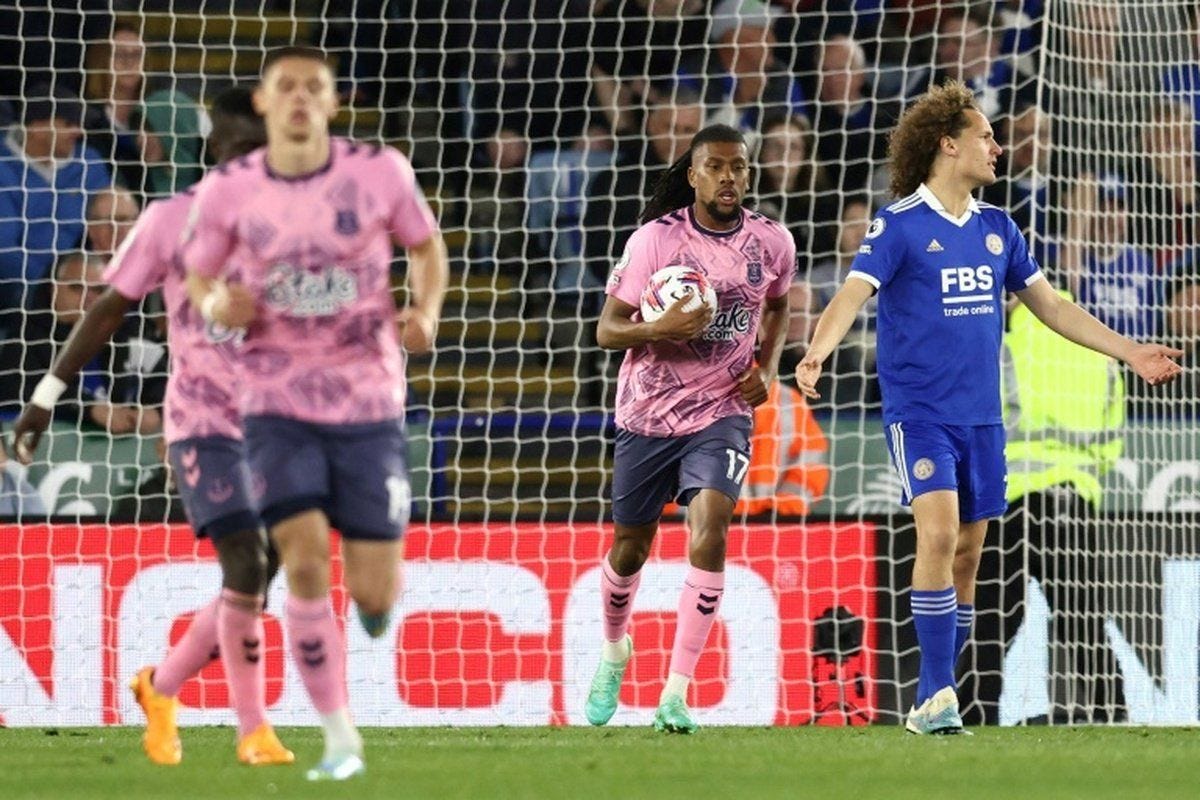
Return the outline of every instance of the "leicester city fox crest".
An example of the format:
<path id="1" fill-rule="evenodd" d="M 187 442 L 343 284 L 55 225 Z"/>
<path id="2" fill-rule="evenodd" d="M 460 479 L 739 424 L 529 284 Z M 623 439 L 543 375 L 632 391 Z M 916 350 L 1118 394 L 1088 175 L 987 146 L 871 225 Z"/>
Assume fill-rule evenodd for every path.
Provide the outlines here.
<path id="1" fill-rule="evenodd" d="M 344 236 L 352 236 L 358 233 L 360 226 L 356 210 L 353 208 L 339 209 L 336 212 L 335 228 L 336 232 Z"/>

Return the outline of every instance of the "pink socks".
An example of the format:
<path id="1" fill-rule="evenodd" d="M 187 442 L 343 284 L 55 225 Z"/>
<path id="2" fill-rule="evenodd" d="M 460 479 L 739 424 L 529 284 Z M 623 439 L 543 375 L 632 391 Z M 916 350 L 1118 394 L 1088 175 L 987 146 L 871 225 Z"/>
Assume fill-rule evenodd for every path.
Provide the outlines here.
<path id="1" fill-rule="evenodd" d="M 307 600 L 288 595 L 286 602 L 285 622 L 290 653 L 315 708 L 322 715 L 348 707 L 348 697 L 345 676 L 345 648 L 329 597 Z"/>
<path id="2" fill-rule="evenodd" d="M 633 609 L 633 603 L 640 581 L 641 571 L 629 576 L 618 576 L 612 568 L 607 554 L 602 561 L 601 592 L 604 620 L 604 637 L 609 642 L 618 642 L 626 635 Z"/>
<path id="3" fill-rule="evenodd" d="M 222 590 L 220 606 L 217 617 L 217 629 L 222 661 L 230 693 L 230 700 L 238 718 L 239 736 L 244 737 L 266 721 L 265 686 L 264 630 L 261 610 L 263 601 L 262 597 L 242 594 L 226 588 Z"/>
<path id="4" fill-rule="evenodd" d="M 671 673 L 691 677 L 707 640 L 716 617 L 724 590 L 724 572 L 707 572 L 693 566 L 689 570 L 679 602 L 676 632 L 669 669 Z"/>
<path id="5" fill-rule="evenodd" d="M 218 654 L 217 620 L 220 598 L 215 598 L 211 603 L 196 611 L 191 624 L 183 636 L 155 668 L 152 681 L 155 691 L 163 695 L 173 697 L 177 695 L 183 683 L 195 675 Z"/>

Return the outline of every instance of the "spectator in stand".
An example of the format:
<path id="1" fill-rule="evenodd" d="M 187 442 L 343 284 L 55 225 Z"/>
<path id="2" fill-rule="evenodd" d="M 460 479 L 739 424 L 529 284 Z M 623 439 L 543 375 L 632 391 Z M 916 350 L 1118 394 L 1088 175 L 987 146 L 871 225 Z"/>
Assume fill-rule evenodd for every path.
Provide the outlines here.
<path id="1" fill-rule="evenodd" d="M 849 36 L 832 36 L 818 46 L 815 94 L 818 100 L 812 109 L 817 142 L 816 152 L 832 185 L 844 192 L 872 191 L 887 184 L 886 161 L 886 137 L 879 132 L 893 127 L 899 114 L 899 104 L 894 100 L 881 101 L 873 96 L 874 87 L 870 84 L 865 51 L 859 43 Z"/>
<path id="2" fill-rule="evenodd" d="M 541 151 L 530 159 L 526 184 L 526 217 L 524 227 L 531 237 L 536 257 L 548 259 L 553 276 L 552 280 L 555 306 L 576 318 L 596 316 L 603 301 L 604 276 L 589 269 L 586 258 L 584 220 L 589 198 L 594 195 L 591 186 L 600 174 L 613 166 L 614 154 L 608 150 L 569 149 L 558 151 Z"/>
<path id="3" fill-rule="evenodd" d="M 590 88 L 587 78 L 587 58 L 579 56 L 575 49 L 588 40 L 589 24 L 584 0 L 570 0 L 566 3 L 536 0 L 531 4 L 487 2 L 476 20 L 471 45 L 479 55 L 473 62 L 468 86 L 469 136 L 482 146 L 476 160 L 498 171 L 506 194 L 522 196 L 521 173 L 533 152 L 588 146 L 592 118 Z"/>
<path id="4" fill-rule="evenodd" d="M 1000 158 L 1007 158 L 1007 164 L 996 170 L 1002 177 L 995 183 L 983 189 L 983 198 L 987 201 L 1010 210 L 1010 214 L 1024 235 L 1030 240 L 1033 252 L 1038 262 L 1053 267 L 1057 262 L 1056 246 L 1062 231 L 1061 209 L 1063 192 L 1056 177 L 1060 172 L 1054 164 L 1055 147 L 1052 138 L 1053 122 L 1049 114 L 1034 104 L 1020 105 L 1013 115 L 1002 123 L 1002 132 L 1005 142 L 1005 151 Z"/>
<path id="5" fill-rule="evenodd" d="M 1044 0 L 996 0 L 996 13 L 998 25 L 1002 31 L 1000 51 L 1002 57 L 1012 61 L 1018 76 L 1018 81 L 1023 83 L 1036 76 L 1038 65 L 1038 55 L 1041 37 L 1042 20 L 1044 15 Z"/>
<path id="6" fill-rule="evenodd" d="M 1166 332 L 1173 346 L 1183 349 L 1181 385 L 1170 394 L 1171 416 L 1200 420 L 1200 250 L 1193 248 L 1181 262 L 1177 264 L 1168 286 L 1165 307 Z"/>
<path id="7" fill-rule="evenodd" d="M 932 81 L 933 85 L 942 85 L 947 78 L 961 80 L 973 93 L 982 113 L 990 118 L 1009 113 L 1012 107 L 1014 78 L 1012 64 L 1000 56 L 1001 33 L 994 29 L 991 13 L 977 8 L 952 7 L 941 12 L 937 28 L 936 65 Z M 923 86 L 918 89 L 922 92 L 929 87 Z"/>
<path id="8" fill-rule="evenodd" d="M 750 462 L 742 492 L 734 507 L 734 515 L 772 514 L 782 516 L 806 516 L 825 491 L 831 478 L 828 460 L 829 444 L 805 398 L 799 391 L 776 380 L 769 388 L 767 400 L 754 409 L 750 448 Z"/>
<path id="9" fill-rule="evenodd" d="M 44 83 L 54 84 L 68 94 L 78 96 L 81 91 L 81 77 L 79 67 L 83 60 L 84 43 L 109 31 L 114 0 L 0 0 L 0 30 L 3 34 L 7 52 L 0 60 L 0 97 L 12 99 L 33 97 L 32 88 Z"/>
<path id="10" fill-rule="evenodd" d="M 1126 161 L 1129 154 L 1139 152 L 1138 126 L 1129 123 L 1140 118 L 1137 107 L 1139 92 L 1131 92 L 1121 72 L 1123 62 L 1133 54 L 1122 54 L 1120 45 L 1124 32 L 1121 4 L 1102 0 L 1076 0 L 1063 5 L 1063 30 L 1065 34 L 1065 52 L 1046 59 L 1042 83 L 1044 95 L 1041 105 L 1051 112 L 1054 124 L 1053 141 L 1072 145 L 1062 151 L 1061 174 L 1075 176 L 1088 172 L 1130 174 Z"/>
<path id="11" fill-rule="evenodd" d="M 116 339 L 121 344 L 120 353 L 127 358 L 123 370 L 158 375 L 151 378 L 154 386 L 162 386 L 162 374 L 166 369 L 166 334 L 161 295 L 156 293 L 146 298 L 138 310 L 129 313 Z M 107 262 L 129 235 L 140 213 L 136 200 L 129 191 L 119 186 L 113 186 L 91 196 L 87 209 L 86 233 L 83 246 L 87 254 L 97 256 Z M 157 403 L 158 399 L 152 391 L 143 399 L 139 387 L 124 382 L 120 385 L 131 402 L 143 401 Z"/>
<path id="12" fill-rule="evenodd" d="M 383 98 L 385 81 L 394 73 L 386 67 L 391 50 L 404 47 L 406 43 L 392 40 L 390 34 L 397 20 L 395 15 L 401 3 L 390 0 L 324 0 L 317 23 L 314 27 L 311 43 L 334 57 L 337 62 L 336 86 L 340 102 L 349 106 L 360 104 L 374 105 Z"/>
<path id="13" fill-rule="evenodd" d="M 1193 133 L 1194 122 L 1190 107 L 1170 100 L 1160 100 L 1153 106 L 1143 125 L 1134 126 L 1122 121 L 1118 127 L 1138 127 L 1143 158 L 1132 160 L 1126 192 L 1132 244 L 1152 253 L 1158 273 L 1170 282 L 1164 317 L 1168 336 L 1177 337 L 1187 316 L 1181 303 L 1189 296 L 1177 288 L 1196 273 L 1191 251 L 1200 238 L 1200 217 L 1198 213 L 1197 158 Z M 1189 403 L 1194 410 L 1194 399 L 1183 392 L 1195 386 L 1194 361 L 1188 361 L 1181 386 L 1170 390 L 1166 401 L 1161 393 L 1151 391 L 1139 382 L 1130 382 L 1129 399 L 1131 414 L 1139 415 L 1178 414 L 1180 400 Z"/>
<path id="14" fill-rule="evenodd" d="M 887 0 L 771 0 L 773 15 L 772 27 L 776 37 L 783 45 L 777 48 L 778 56 L 792 65 L 795 74 L 813 70 L 812 52 L 817 50 L 822 42 L 841 36 L 849 36 L 859 41 L 872 43 L 872 57 L 875 47 L 885 44 L 880 38 L 894 35 L 881 31 L 886 19 Z"/>
<path id="15" fill-rule="evenodd" d="M 1193 132 L 1194 121 L 1190 107 L 1176 102 L 1160 101 L 1154 108 L 1145 124 L 1140 127 L 1143 159 L 1134 162 L 1131 176 L 1132 196 L 1128 205 L 1131 216 L 1134 242 L 1151 250 L 1160 269 L 1169 275 L 1187 255 L 1190 248 L 1200 241 L 1200 221 L 1198 217 L 1197 154 Z"/>
<path id="16" fill-rule="evenodd" d="M 592 171 L 612 147 L 605 132 L 591 125 L 603 116 L 591 110 L 591 88 L 587 79 L 588 60 L 578 51 L 587 40 L 589 24 L 586 0 L 511 2 L 483 0 L 471 6 L 471 26 L 463 44 L 472 54 L 461 82 L 463 123 L 471 167 L 464 175 L 464 193 L 471 201 L 464 209 L 467 227 L 474 229 L 468 257 L 481 263 L 479 269 L 513 273 L 540 282 L 540 277 L 526 269 L 527 262 L 548 256 L 545 244 L 526 228 L 531 210 L 521 200 L 547 197 L 545 170 L 553 168 L 561 152 L 563 170 Z M 527 286 L 521 302 L 540 306 L 538 293 L 545 285 Z M 529 181 L 531 166 L 543 179 L 536 185 Z"/>
<path id="17" fill-rule="evenodd" d="M 814 156 L 813 132 L 807 120 L 799 116 L 790 115 L 770 118 L 764 122 L 760 137 L 756 191 L 759 209 L 788 228 L 796 244 L 798 273 L 805 274 L 813 262 L 831 257 L 836 251 L 838 204 L 838 195 L 827 181 L 823 167 Z"/>
<path id="18" fill-rule="evenodd" d="M 803 93 L 774 57 L 775 42 L 769 9 L 759 0 L 601 0 L 594 13 L 594 29 L 589 41 L 596 58 L 590 74 L 596 91 L 597 103 L 615 133 L 624 134 L 641 129 L 638 110 L 653 108 L 652 86 L 661 94 L 670 94 L 672 85 L 684 85 L 699 94 L 721 120 L 746 130 L 758 128 L 759 113 L 802 111 L 804 104 Z"/>
<path id="19" fill-rule="evenodd" d="M 703 48 L 682 46 L 709 42 L 710 21 L 704 13 L 711 4 L 710 0 L 599 0 L 594 11 L 594 29 L 589 45 L 595 56 L 590 72 L 597 96 L 597 105 L 607 119 L 610 129 L 617 135 L 638 135 L 645 127 L 640 110 L 654 108 L 650 96 L 651 86 L 656 83 L 660 86 L 674 83 L 680 75 L 701 75 L 704 69 Z"/>
<path id="20" fill-rule="evenodd" d="M 21 123 L 10 127 L 0 143 L 0 341 L 13 334 L 20 322 L 20 310 L 31 305 L 39 282 L 47 280 L 58 255 L 78 245 L 84 234 L 84 208 L 88 196 L 110 186 L 110 173 L 98 155 L 81 143 L 82 104 L 77 99 L 43 85 L 31 89 L 22 109 Z"/>
<path id="21" fill-rule="evenodd" d="M 1098 178 L 1089 175 L 1081 176 L 1068 197 L 1066 235 L 1060 248 L 1060 267 L 1069 290 L 1081 306 L 1118 333 L 1139 340 L 1160 338 L 1162 331 L 1165 282 L 1151 253 L 1130 243 L 1126 186 L 1119 176 L 1109 174 Z"/>
<path id="22" fill-rule="evenodd" d="M 202 174 L 203 139 L 209 124 L 206 112 L 190 96 L 167 87 L 150 91 L 144 70 L 145 48 L 138 25 L 118 20 L 112 27 L 111 34 L 89 42 L 85 59 L 84 97 L 88 104 L 84 126 L 88 143 L 113 165 L 121 182 L 138 194 L 151 197 L 180 191 L 197 181 Z"/>
<path id="23" fill-rule="evenodd" d="M 800 83 L 775 56 L 776 40 L 771 27 L 771 17 L 765 5 L 757 0 L 723 0 L 714 4 L 709 37 L 716 47 L 708 50 L 703 73 L 696 75 L 680 75 L 681 81 L 701 92 L 706 104 L 713 112 L 708 122 L 724 122 L 750 135 L 756 134 L 767 116 L 802 115 L 808 112 L 808 102 Z"/>
<path id="24" fill-rule="evenodd" d="M 859 251 L 871 220 L 871 205 L 865 195 L 847 197 L 842 208 L 836 255 L 818 263 L 804 275 L 803 283 L 808 302 L 801 315 L 795 332 L 801 342 L 808 343 L 817 320 L 844 282 L 852 262 Z M 878 404 L 879 398 L 875 362 L 875 333 L 876 297 L 872 296 L 860 310 L 849 331 L 833 354 L 825 379 L 832 383 L 821 390 L 822 397 L 835 406 L 869 403 Z"/>
<path id="25" fill-rule="evenodd" d="M 615 258 L 619 257 L 629 236 L 637 227 L 647 198 L 668 166 L 686 151 L 692 138 L 704 125 L 705 109 L 698 94 L 680 86 L 662 94 L 654 86 L 649 90 L 654 101 L 644 119 L 644 131 L 641 135 L 623 137 L 619 145 L 615 168 L 596 177 L 585 212 L 586 250 L 595 274 L 605 280 Z"/>
<path id="26" fill-rule="evenodd" d="M 1179 12 L 1180 17 L 1177 21 L 1179 30 L 1188 32 L 1188 42 L 1184 49 L 1184 55 L 1178 62 L 1167 67 L 1162 76 L 1162 91 L 1168 98 L 1191 107 L 1193 116 L 1197 121 L 1194 131 L 1197 151 L 1200 151 L 1200 10 L 1194 4 Z"/>
<path id="27" fill-rule="evenodd" d="M 85 241 L 88 252 L 108 258 L 116 251 L 132 229 L 139 215 L 139 209 L 136 201 L 130 191 L 118 186 L 112 186 L 91 196 L 87 206 L 85 228 Z"/>
<path id="28" fill-rule="evenodd" d="M 40 285 L 37 291 L 38 307 L 29 310 L 23 318 L 20 337 L 6 341 L 0 351 L 0 411 L 16 414 L 32 395 L 35 382 L 32 378 L 44 374 L 52 363 L 56 349 L 62 346 L 75 324 L 100 295 L 104 287 L 102 276 L 106 261 L 97 256 L 75 251 L 62 257 L 56 267 L 54 280 Z M 109 364 L 129 364 L 132 359 L 119 342 L 97 357 L 68 387 L 56 409 L 57 419 L 87 421 L 114 434 L 138 433 L 151 434 L 161 430 L 161 416 L 155 408 L 141 405 L 130 397 L 144 395 L 149 403 L 161 401 L 165 363 L 160 358 L 146 371 L 135 364 L 131 372 L 110 373 Z M 145 379 L 145 373 L 153 373 L 156 366 L 159 377 L 157 381 Z"/>

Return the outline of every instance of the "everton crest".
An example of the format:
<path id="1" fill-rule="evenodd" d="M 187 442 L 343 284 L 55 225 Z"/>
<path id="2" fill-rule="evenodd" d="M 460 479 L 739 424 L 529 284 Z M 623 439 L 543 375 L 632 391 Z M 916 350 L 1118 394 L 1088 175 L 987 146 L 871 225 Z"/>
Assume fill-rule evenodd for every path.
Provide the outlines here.
<path id="1" fill-rule="evenodd" d="M 338 209 L 336 213 L 335 228 L 336 232 L 344 236 L 352 236 L 358 233 L 359 229 L 359 222 L 356 211 L 352 208 L 346 209 Z"/>
<path id="2" fill-rule="evenodd" d="M 762 261 L 747 261 L 747 279 L 749 284 L 753 286 L 758 286 L 763 281 L 762 265 Z"/>

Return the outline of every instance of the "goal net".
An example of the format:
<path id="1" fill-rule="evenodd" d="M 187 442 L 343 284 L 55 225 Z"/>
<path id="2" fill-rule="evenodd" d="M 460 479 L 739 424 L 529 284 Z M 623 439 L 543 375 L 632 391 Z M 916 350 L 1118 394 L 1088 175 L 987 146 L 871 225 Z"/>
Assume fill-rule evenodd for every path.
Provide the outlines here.
<path id="1" fill-rule="evenodd" d="M 888 195 L 887 134 L 909 101 L 947 77 L 969 84 L 1003 148 L 998 181 L 979 197 L 1012 213 L 1050 281 L 1125 335 L 1185 349 L 1183 381 L 1149 388 L 1129 370 L 1054 339 L 1024 310 L 1006 310 L 1003 401 L 1010 440 L 1010 512 L 989 530 L 975 601 L 975 630 L 958 665 L 967 722 L 1199 722 L 1200 430 L 1196 360 L 1200 326 L 1196 150 L 1200 137 L 1200 27 L 1193 2 L 781 0 L 346 0 L 121 0 L 111 3 L 0 3 L 0 356 L 0 412 L 6 433 L 80 313 L 99 295 L 98 273 L 141 207 L 201 179 L 211 97 L 229 84 L 252 85 L 269 48 L 312 43 L 329 52 L 341 101 L 335 133 L 396 146 L 411 159 L 451 253 L 451 281 L 435 354 L 409 359 L 407 425 L 413 500 L 404 595 L 382 647 L 347 620 L 349 686 L 356 719 L 368 724 L 577 724 L 601 638 L 598 561 L 608 549 L 613 417 L 620 354 L 598 348 L 594 335 L 606 281 L 658 178 L 704 124 L 720 121 L 743 130 L 755 165 L 747 204 L 785 225 L 799 251 L 779 400 L 756 420 L 757 452 L 729 537 L 726 597 L 689 696 L 702 724 L 848 724 L 901 721 L 916 692 L 917 652 L 908 597 L 916 535 L 883 434 L 871 312 L 863 314 L 826 366 L 819 400 L 807 405 L 791 396 L 793 366 Z M 7 459 L 0 493 L 0 724 L 130 724 L 140 719 L 122 681 L 157 661 L 220 584 L 212 547 L 193 538 L 157 449 L 166 354 L 161 303 L 153 294 L 136 308 L 103 356 L 68 391 L 30 467 Z M 644 576 L 632 627 L 636 649 L 616 722 L 647 724 L 665 678 L 688 547 L 683 517 L 668 513 Z M 268 703 L 277 724 L 315 721 L 281 642 L 282 579 L 268 600 Z M 221 666 L 215 661 L 182 688 L 183 723 L 231 723 Z M 406 300 L 403 252 L 396 253 L 396 298 Z"/>

